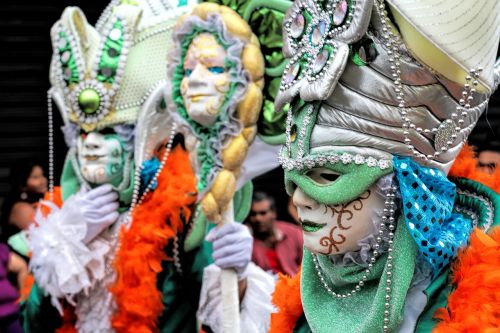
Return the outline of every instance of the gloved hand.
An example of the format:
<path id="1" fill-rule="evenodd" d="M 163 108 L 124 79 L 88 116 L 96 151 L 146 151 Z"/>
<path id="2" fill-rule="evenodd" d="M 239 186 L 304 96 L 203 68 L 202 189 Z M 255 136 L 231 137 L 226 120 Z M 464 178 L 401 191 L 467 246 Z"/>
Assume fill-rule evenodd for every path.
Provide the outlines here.
<path id="1" fill-rule="evenodd" d="M 84 221 L 86 225 L 86 232 L 82 241 L 87 244 L 105 229 L 112 224 L 118 219 L 119 215 L 118 211 L 119 205 L 118 201 L 119 195 L 115 192 L 110 184 L 105 184 L 88 191 L 84 188 L 64 202 L 62 209 L 64 215 L 64 219 L 69 224 L 78 221 Z"/>
<path id="2" fill-rule="evenodd" d="M 206 240 L 213 243 L 213 257 L 216 265 L 223 269 L 235 269 L 240 281 L 246 278 L 246 273 L 248 265 L 251 260 L 253 244 L 253 239 L 247 227 L 239 223 L 231 222 L 223 225 L 222 227 L 218 227 L 211 230 L 206 237 Z"/>

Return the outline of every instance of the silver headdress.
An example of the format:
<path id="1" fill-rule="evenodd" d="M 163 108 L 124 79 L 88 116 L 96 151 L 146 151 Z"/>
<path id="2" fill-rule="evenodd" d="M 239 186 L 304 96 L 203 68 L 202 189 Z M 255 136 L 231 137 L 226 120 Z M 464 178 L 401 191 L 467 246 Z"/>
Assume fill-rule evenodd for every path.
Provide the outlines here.
<path id="1" fill-rule="evenodd" d="M 322 163 L 339 161 L 387 168 L 393 155 L 409 156 L 426 166 L 436 167 L 447 172 L 487 104 L 489 97 L 496 87 L 498 70 L 493 68 L 500 35 L 500 20 L 497 1 L 485 1 L 483 5 L 470 1 L 463 2 L 455 9 L 449 0 L 440 2 L 447 10 L 448 15 L 425 13 L 424 8 L 402 0 L 389 1 L 396 13 L 402 13 L 401 24 L 407 24 L 408 29 L 402 29 L 402 36 L 382 18 L 386 15 L 374 1 L 335 0 L 322 2 L 301 0 L 294 2 L 285 19 L 284 52 L 290 60 L 282 79 L 280 92 L 276 100 L 277 110 L 291 104 L 287 124 L 287 144 L 280 159 L 286 170 L 308 168 Z M 422 60 L 421 54 L 412 49 L 415 36 L 404 35 L 411 27 L 431 47 L 443 53 L 449 67 L 464 69 L 463 80 L 450 79 L 448 67 L 444 70 Z M 454 10 L 473 9 L 479 13 L 468 22 L 448 24 L 449 20 L 457 20 Z M 442 39 L 435 29 L 443 26 L 448 37 Z M 478 50 L 470 42 L 475 39 L 484 47 Z M 457 47 L 458 36 L 468 39 Z"/>

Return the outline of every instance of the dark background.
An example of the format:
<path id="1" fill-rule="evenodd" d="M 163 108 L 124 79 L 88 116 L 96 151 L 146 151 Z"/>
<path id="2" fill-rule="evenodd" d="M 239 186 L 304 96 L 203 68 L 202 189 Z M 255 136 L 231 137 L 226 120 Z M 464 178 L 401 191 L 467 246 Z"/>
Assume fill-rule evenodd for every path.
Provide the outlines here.
<path id="1" fill-rule="evenodd" d="M 43 1 L 27 0 L 22 1 L 2 0 L 0 8 L 0 202 L 9 190 L 9 176 L 11 168 L 27 159 L 35 159 L 46 163 L 48 154 L 47 100 L 46 92 L 49 88 L 49 64 L 52 53 L 50 37 L 50 29 L 53 23 L 59 19 L 64 7 L 72 5 L 80 7 L 86 15 L 89 22 L 93 25 L 107 4 L 108 0 L 62 1 L 47 0 Z M 497 92 L 491 99 L 489 110 L 484 114 L 470 138 L 470 142 L 481 149 L 500 150 L 500 93 Z M 283 189 L 283 174 L 280 168 L 257 179 L 254 183 L 255 189 L 265 191 L 276 197 L 280 218 L 289 219 L 286 212 L 287 197 Z M 55 131 L 56 185 L 63 165 L 66 148 L 61 131 Z M 61 127 L 61 120 L 54 106 L 55 129 Z"/>

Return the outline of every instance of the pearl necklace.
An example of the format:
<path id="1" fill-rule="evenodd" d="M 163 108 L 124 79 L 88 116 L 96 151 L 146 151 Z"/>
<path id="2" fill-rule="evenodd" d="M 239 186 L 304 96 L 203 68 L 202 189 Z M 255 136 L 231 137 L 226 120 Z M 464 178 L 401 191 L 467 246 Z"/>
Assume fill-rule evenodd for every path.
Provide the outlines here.
<path id="1" fill-rule="evenodd" d="M 53 119 L 52 96 L 52 91 L 48 89 L 47 94 L 48 121 L 48 144 L 49 152 L 48 156 L 49 160 L 48 169 L 48 183 L 49 199 L 52 203 L 54 200 L 54 151 L 53 128 Z"/>
<path id="2" fill-rule="evenodd" d="M 140 183 L 140 176 L 143 169 L 143 165 L 137 166 L 136 167 L 134 178 L 134 184 L 133 195 L 131 204 L 130 209 L 128 213 L 127 223 L 131 222 L 131 219 L 134 209 L 140 205 L 143 201 L 147 194 L 153 190 L 153 186 L 156 182 L 159 176 L 165 165 L 172 148 L 173 142 L 176 132 L 177 127 L 177 123 L 173 122 L 171 131 L 169 136 L 169 140 L 161 160 L 160 165 L 155 174 L 148 184 L 146 188 L 139 199 Z"/>
<path id="3" fill-rule="evenodd" d="M 173 249 L 173 253 L 174 265 L 177 272 L 181 275 L 183 275 L 182 264 L 180 256 L 179 246 L 180 246 L 179 242 L 179 238 L 177 235 L 174 240 Z M 195 208 L 193 216 L 190 219 L 190 220 L 187 233 L 185 239 L 189 238 L 189 237 L 192 232 L 200 214 L 201 210 L 201 206 L 199 203 Z"/>

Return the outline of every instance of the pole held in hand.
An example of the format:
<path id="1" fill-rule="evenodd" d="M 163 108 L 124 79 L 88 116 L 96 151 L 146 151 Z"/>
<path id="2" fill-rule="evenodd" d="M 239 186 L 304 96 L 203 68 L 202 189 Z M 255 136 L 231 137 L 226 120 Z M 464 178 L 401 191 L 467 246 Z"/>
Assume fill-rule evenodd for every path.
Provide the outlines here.
<path id="1" fill-rule="evenodd" d="M 221 273 L 221 287 L 223 311 L 222 323 L 223 325 L 223 333 L 240 333 L 239 302 L 238 280 L 236 271 L 233 269 L 223 269 Z M 231 201 L 222 216 L 222 221 L 219 227 L 227 223 L 233 222 L 234 218 L 233 202 Z"/>

